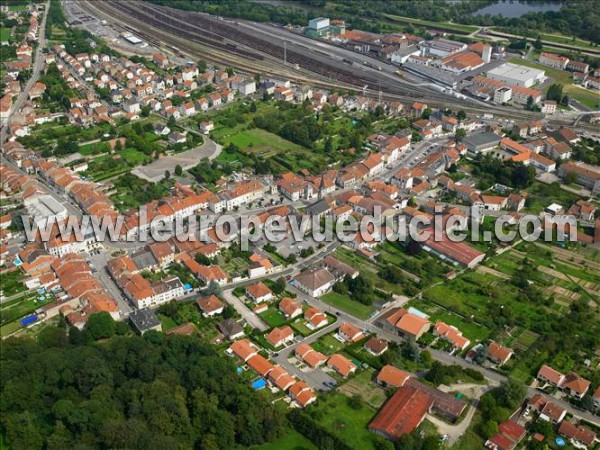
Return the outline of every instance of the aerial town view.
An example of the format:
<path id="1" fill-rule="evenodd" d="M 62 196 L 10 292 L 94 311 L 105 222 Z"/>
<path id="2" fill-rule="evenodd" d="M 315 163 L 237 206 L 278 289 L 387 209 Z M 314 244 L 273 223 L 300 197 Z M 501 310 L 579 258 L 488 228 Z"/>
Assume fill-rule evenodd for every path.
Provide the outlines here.
<path id="1" fill-rule="evenodd" d="M 0 450 L 126 449 L 403 450 L 600 450 L 600 0 L 1 0 L 0 9 Z"/>

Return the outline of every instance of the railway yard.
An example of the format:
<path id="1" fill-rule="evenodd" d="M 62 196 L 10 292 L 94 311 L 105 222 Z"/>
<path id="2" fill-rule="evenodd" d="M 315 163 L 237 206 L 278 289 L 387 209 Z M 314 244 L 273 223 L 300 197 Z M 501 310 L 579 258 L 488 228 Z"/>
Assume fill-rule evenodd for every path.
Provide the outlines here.
<path id="1" fill-rule="evenodd" d="M 198 13 L 191 13 L 142 2 L 109 0 L 101 2 L 81 0 L 74 2 L 87 14 L 109 20 L 111 24 L 134 33 L 158 48 L 165 48 L 186 58 L 203 58 L 216 63 L 230 65 L 251 73 L 284 76 L 295 82 L 304 83 L 323 88 L 341 88 L 362 91 L 368 96 L 378 96 L 384 99 L 406 101 L 425 100 L 434 107 L 457 108 L 476 114 L 490 113 L 518 120 L 533 120 L 543 117 L 540 113 L 510 107 L 485 104 L 473 98 L 459 98 L 434 90 L 426 83 L 414 83 L 396 76 L 397 66 L 336 46 L 295 34 L 284 28 L 244 21 L 235 21 Z M 566 114 L 547 119 L 550 124 L 573 124 L 573 115 Z"/>

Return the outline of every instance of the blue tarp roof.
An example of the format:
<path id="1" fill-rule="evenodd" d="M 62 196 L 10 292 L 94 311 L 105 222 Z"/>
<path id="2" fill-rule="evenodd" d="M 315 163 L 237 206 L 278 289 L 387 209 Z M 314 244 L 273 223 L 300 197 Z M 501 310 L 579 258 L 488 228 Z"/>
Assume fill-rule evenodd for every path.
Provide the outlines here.
<path id="1" fill-rule="evenodd" d="M 37 321 L 37 316 L 33 315 L 21 319 L 20 322 L 21 326 L 23 326 L 23 327 L 33 323 Z"/>
<path id="2" fill-rule="evenodd" d="M 258 390 L 264 388 L 266 385 L 266 381 L 262 378 L 260 378 L 252 383 L 251 386 L 253 389 Z"/>

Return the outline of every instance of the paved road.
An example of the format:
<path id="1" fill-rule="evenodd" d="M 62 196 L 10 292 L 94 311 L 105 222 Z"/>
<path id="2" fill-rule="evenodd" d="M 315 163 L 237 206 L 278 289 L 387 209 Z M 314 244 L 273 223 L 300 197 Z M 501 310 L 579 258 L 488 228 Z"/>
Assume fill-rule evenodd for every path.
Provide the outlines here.
<path id="1" fill-rule="evenodd" d="M 238 313 L 242 316 L 245 321 L 253 327 L 261 331 L 265 331 L 270 328 L 262 319 L 245 305 L 243 301 L 242 301 L 233 294 L 233 290 L 227 290 L 223 292 L 223 296 L 224 300 L 235 308 Z"/>
<path id="2" fill-rule="evenodd" d="M 336 321 L 307 337 L 299 342 L 295 342 L 284 349 L 279 351 L 278 355 L 271 357 L 275 362 L 282 366 L 291 374 L 304 381 L 314 389 L 319 390 L 331 390 L 327 387 L 324 384 L 337 381 L 320 368 L 312 369 L 307 367 L 302 370 L 298 367 L 290 362 L 288 358 L 293 355 L 294 351 L 298 345 L 302 342 L 309 344 L 314 342 L 323 336 L 339 328 L 340 322 Z"/>
<path id="3" fill-rule="evenodd" d="M 45 30 L 50 2 L 48 1 L 45 6 L 45 8 L 42 22 L 39 28 L 39 36 L 37 48 L 34 57 L 34 62 L 31 76 L 23 90 L 14 104 L 5 123 L 0 132 L 0 144 L 4 144 L 6 142 L 8 131 L 8 124 L 13 113 L 20 110 L 25 102 L 28 98 L 31 89 L 39 79 L 40 73 L 44 66 L 45 58 L 42 49 L 46 46 Z"/>
<path id="4" fill-rule="evenodd" d="M 166 169 L 173 173 L 176 165 L 180 165 L 185 171 L 194 167 L 203 159 L 207 158 L 210 160 L 216 158 L 220 153 L 223 147 L 204 135 L 204 143 L 196 148 L 159 159 L 147 165 L 139 167 L 131 171 L 132 174 L 152 182 L 157 182 L 163 179 Z"/>

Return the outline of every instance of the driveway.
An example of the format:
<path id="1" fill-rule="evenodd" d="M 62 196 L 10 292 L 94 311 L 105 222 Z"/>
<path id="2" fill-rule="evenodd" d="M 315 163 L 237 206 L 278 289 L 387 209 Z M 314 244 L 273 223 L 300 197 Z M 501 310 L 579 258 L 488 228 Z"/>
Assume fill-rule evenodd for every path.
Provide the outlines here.
<path id="1" fill-rule="evenodd" d="M 169 170 L 173 174 L 176 165 L 180 165 L 183 170 L 188 170 L 196 166 L 202 159 L 207 158 L 211 160 L 219 156 L 223 146 L 216 143 L 209 138 L 205 136 L 203 144 L 193 149 L 165 157 L 159 159 L 147 165 L 136 168 L 131 173 L 139 177 L 147 180 L 151 182 L 158 182 L 164 178 L 165 171 Z"/>
<path id="2" fill-rule="evenodd" d="M 261 331 L 266 331 L 269 327 L 262 319 L 248 308 L 240 299 L 233 295 L 232 290 L 223 291 L 223 297 L 226 302 L 232 305 L 245 321 L 253 327 Z"/>
<path id="3" fill-rule="evenodd" d="M 439 434 L 448 436 L 447 447 L 451 447 L 463 436 L 470 424 L 474 415 L 476 408 L 472 405 L 468 405 L 469 410 L 463 420 L 457 424 L 450 424 L 430 414 L 427 414 L 427 419 L 435 425 Z"/>

